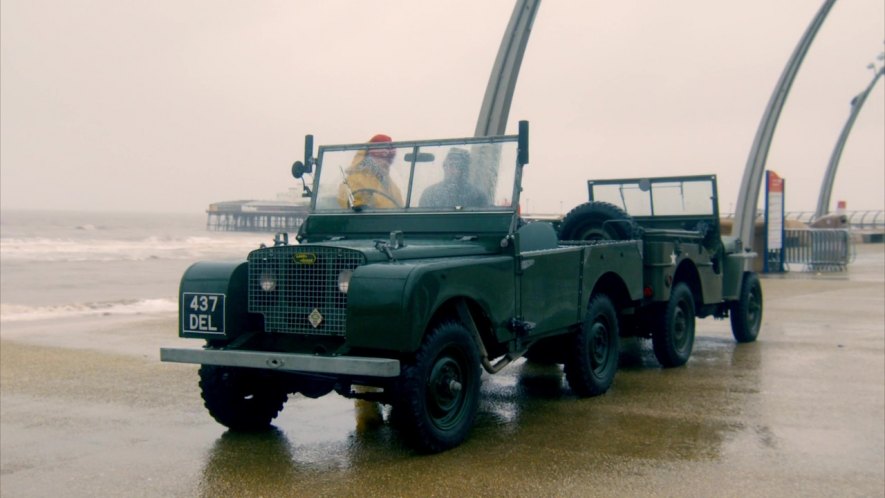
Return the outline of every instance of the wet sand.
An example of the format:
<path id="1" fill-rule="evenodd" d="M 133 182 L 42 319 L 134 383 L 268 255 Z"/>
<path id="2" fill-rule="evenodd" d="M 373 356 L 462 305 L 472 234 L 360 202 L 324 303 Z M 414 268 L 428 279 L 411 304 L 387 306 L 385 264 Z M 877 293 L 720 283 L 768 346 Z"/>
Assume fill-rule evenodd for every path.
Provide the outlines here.
<path id="1" fill-rule="evenodd" d="M 175 338 L 176 317 L 95 317 L 66 323 L 14 322 L 0 326 L 0 495 L 5 496 L 567 496 L 885 496 L 885 245 L 859 245 L 858 259 L 846 273 L 814 274 L 800 272 L 762 279 L 765 307 L 763 329 L 757 344 L 735 345 L 727 321 L 700 320 L 693 357 L 684 368 L 660 370 L 646 341 L 630 341 L 623 344 L 622 364 L 611 392 L 599 398 L 577 399 L 570 393 L 559 369 L 517 363 L 495 376 L 485 376 L 480 418 L 467 443 L 442 455 L 420 456 L 409 451 L 386 422 L 377 418 L 374 405 L 359 405 L 333 394 L 316 401 L 293 395 L 270 433 L 254 435 L 229 434 L 206 414 L 199 396 L 195 366 L 159 363 L 158 348 L 197 344 Z"/>

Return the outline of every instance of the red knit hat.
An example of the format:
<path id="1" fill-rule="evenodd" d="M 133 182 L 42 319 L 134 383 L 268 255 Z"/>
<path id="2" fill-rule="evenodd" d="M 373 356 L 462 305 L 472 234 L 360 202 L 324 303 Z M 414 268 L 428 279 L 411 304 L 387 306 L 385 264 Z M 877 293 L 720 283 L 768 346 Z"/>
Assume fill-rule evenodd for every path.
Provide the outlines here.
<path id="1" fill-rule="evenodd" d="M 391 142 L 392 140 L 390 136 L 383 134 L 376 134 L 371 138 L 369 142 L 371 143 L 382 142 Z"/>
<path id="2" fill-rule="evenodd" d="M 396 150 L 392 148 L 387 149 L 373 149 L 368 152 L 370 156 L 374 157 L 383 158 L 391 160 L 396 156 Z M 377 134 L 370 139 L 369 143 L 390 142 L 392 141 L 391 137 L 387 135 L 383 134 Z"/>

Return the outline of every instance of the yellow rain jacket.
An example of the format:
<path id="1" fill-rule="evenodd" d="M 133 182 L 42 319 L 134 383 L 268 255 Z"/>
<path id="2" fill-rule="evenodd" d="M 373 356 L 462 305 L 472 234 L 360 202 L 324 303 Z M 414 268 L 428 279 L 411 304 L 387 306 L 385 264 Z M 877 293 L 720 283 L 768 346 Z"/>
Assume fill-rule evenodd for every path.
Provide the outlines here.
<path id="1" fill-rule="evenodd" d="M 380 165 L 374 158 L 366 156 L 366 151 L 357 151 L 351 166 L 346 171 L 346 184 L 342 183 L 339 187 L 338 200 L 340 207 L 349 208 L 348 199 L 348 193 L 352 194 L 354 198 L 354 207 L 369 207 L 381 209 L 387 209 L 399 207 L 403 207 L 403 199 L 400 189 L 392 180 L 389 175 L 389 166 Z"/>

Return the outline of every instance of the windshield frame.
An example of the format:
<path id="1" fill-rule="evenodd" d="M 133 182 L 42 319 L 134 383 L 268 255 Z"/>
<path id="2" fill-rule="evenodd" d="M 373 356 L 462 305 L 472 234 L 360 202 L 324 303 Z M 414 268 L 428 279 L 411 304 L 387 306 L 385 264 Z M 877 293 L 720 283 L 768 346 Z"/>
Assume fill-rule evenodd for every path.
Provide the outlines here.
<path id="1" fill-rule="evenodd" d="M 600 200 L 614 204 L 635 218 L 648 218 L 665 216 L 678 217 L 719 216 L 717 180 L 716 175 L 690 175 L 686 176 L 654 177 L 588 181 L 589 201 L 595 201 Z M 682 189 L 687 184 L 705 184 L 709 185 L 708 209 L 703 212 L 684 210 L 684 212 L 675 212 L 671 209 L 662 214 L 655 209 L 655 199 L 660 196 L 655 185 L 680 184 Z M 638 212 L 632 209 L 623 193 L 625 187 L 630 187 L 630 192 L 646 199 L 648 212 Z M 610 198 L 598 199 L 594 191 L 594 187 L 607 187 L 616 186 L 621 189 L 621 202 Z"/>
<path id="2" fill-rule="evenodd" d="M 496 136 L 384 142 L 324 145 L 319 147 L 315 163 L 316 168 L 312 175 L 313 192 L 311 196 L 310 212 L 317 214 L 332 214 L 368 212 L 377 213 L 406 213 L 410 212 L 433 213 L 474 212 L 516 212 L 519 206 L 523 165 L 518 159 L 519 135 L 500 135 Z M 501 205 L 492 200 L 488 206 L 469 208 L 460 207 L 452 208 L 428 208 L 415 205 L 415 173 L 418 160 L 418 152 L 429 147 L 446 147 L 508 144 L 513 143 L 514 164 L 510 165 L 501 158 L 497 165 L 499 171 L 505 168 L 512 168 L 512 183 L 509 187 L 509 204 Z M 405 161 L 408 172 L 408 177 L 402 186 L 403 192 L 403 207 L 360 209 L 355 207 L 347 208 L 316 208 L 321 193 L 328 192 L 328 179 L 325 187 L 322 186 L 323 175 L 342 175 L 330 165 L 330 171 L 324 171 L 324 163 L 329 153 L 369 151 L 394 148 L 405 155 L 411 153 L 413 156 L 411 161 Z M 498 188 L 505 189 L 505 183 Z"/>

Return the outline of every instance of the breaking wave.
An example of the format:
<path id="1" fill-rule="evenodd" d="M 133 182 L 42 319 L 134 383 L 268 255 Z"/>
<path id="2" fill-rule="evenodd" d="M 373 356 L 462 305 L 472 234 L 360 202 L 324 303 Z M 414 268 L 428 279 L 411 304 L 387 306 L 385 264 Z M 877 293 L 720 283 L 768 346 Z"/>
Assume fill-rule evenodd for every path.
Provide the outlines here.
<path id="1" fill-rule="evenodd" d="M 264 240 L 254 236 L 250 237 L 221 237 L 193 236 L 180 238 L 152 237 L 131 240 L 91 238 L 77 239 L 43 238 L 36 237 L 22 238 L 3 238 L 0 242 L 0 257 L 9 262 L 33 261 L 38 262 L 78 262 L 143 261 L 155 259 L 169 260 L 198 259 L 209 257 L 232 257 L 244 258 L 248 252 L 258 247 L 258 242 Z"/>
<path id="2" fill-rule="evenodd" d="M 4 303 L 0 304 L 0 321 L 27 321 L 85 316 L 112 315 L 160 315 L 178 312 L 177 301 L 168 299 L 146 299 L 134 300 L 70 304 L 51 306 L 30 306 Z"/>

